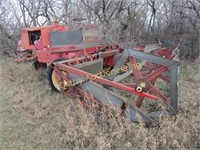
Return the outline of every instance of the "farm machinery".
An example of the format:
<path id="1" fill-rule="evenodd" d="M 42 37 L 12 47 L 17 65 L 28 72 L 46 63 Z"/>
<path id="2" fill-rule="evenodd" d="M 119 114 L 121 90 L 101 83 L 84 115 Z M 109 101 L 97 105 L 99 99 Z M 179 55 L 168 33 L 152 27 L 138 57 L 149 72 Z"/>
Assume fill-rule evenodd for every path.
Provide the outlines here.
<path id="1" fill-rule="evenodd" d="M 99 39 L 97 35 L 97 26 L 92 24 L 81 24 L 75 28 L 71 25 L 68 26 L 62 25 L 55 21 L 54 25 L 38 27 L 24 28 L 21 31 L 21 39 L 18 43 L 17 49 L 18 57 L 15 61 L 19 63 L 26 61 L 34 61 L 35 69 L 41 68 L 46 68 L 47 64 L 51 63 L 56 60 L 62 58 L 71 58 L 82 54 L 83 53 L 91 53 L 105 46 L 101 45 L 97 46 L 97 43 Z M 76 20 L 81 21 L 81 18 L 77 18 Z"/>
<path id="2" fill-rule="evenodd" d="M 173 59 L 177 57 L 178 46 L 172 49 L 167 49 L 162 47 L 162 43 L 143 46 L 138 46 L 131 48 L 122 48 L 118 45 L 99 44 L 99 39 L 96 26 L 89 24 L 86 25 L 82 24 L 75 29 L 61 25 L 57 23 L 55 25 L 46 27 L 39 27 L 28 29 L 22 29 L 22 42 L 24 47 L 28 47 L 28 53 L 26 48 L 20 48 L 20 52 L 24 52 L 16 62 L 22 62 L 22 56 L 29 60 L 35 60 L 35 67 L 36 69 L 40 67 L 46 68 L 48 63 L 48 78 L 51 88 L 56 91 L 64 93 L 74 98 L 78 98 L 83 105 L 93 109 L 94 104 L 105 108 L 110 107 L 115 108 L 120 111 L 123 115 L 127 116 L 132 122 L 143 122 L 147 125 L 164 116 L 173 116 L 177 114 L 178 110 L 178 89 L 177 82 L 178 62 Z M 89 97 L 90 101 L 84 98 Z"/>

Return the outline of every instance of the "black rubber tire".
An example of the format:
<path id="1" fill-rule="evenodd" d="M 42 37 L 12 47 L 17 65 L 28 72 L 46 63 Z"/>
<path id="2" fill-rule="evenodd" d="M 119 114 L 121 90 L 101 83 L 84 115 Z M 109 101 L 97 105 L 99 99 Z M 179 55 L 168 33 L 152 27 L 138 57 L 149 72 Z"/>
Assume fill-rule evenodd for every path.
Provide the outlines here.
<path id="1" fill-rule="evenodd" d="M 52 79 L 52 74 L 54 70 L 53 66 L 51 65 L 53 64 L 50 64 L 47 69 L 47 72 L 49 84 L 52 90 L 52 91 L 59 92 L 60 92 L 54 85 Z M 59 58 L 55 60 L 52 62 L 57 62 L 65 60 L 67 60 L 67 58 Z"/>
<path id="2" fill-rule="evenodd" d="M 46 69 L 47 68 L 47 64 L 45 63 L 39 62 L 37 59 L 33 61 L 33 65 L 36 71 L 37 70 L 42 69 Z"/>

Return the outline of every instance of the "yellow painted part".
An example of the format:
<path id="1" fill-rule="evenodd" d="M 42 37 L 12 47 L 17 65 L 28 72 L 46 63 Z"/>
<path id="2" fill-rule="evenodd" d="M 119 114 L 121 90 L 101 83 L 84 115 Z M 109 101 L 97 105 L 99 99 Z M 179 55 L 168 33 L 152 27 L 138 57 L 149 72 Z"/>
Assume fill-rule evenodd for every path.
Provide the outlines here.
<path id="1" fill-rule="evenodd" d="M 95 40 L 93 38 L 89 38 L 87 39 L 88 43 L 91 43 Z"/>
<path id="2" fill-rule="evenodd" d="M 144 88 L 146 87 L 146 84 L 143 82 L 142 83 L 141 81 L 140 86 Z"/>
<path id="3" fill-rule="evenodd" d="M 58 91 L 61 91 L 58 79 L 54 70 L 53 69 L 52 76 L 51 75 L 53 84 Z"/>
<path id="4" fill-rule="evenodd" d="M 52 76 L 51 75 L 53 84 L 58 91 L 61 91 L 60 85 L 58 79 L 54 70 L 53 69 Z M 68 87 L 67 86 L 67 81 L 65 80 L 64 80 L 64 87 Z M 65 75 L 66 75 L 66 72 L 61 72 Z M 65 85 L 66 85 L 66 86 L 65 86 Z"/>
<path id="5" fill-rule="evenodd" d="M 142 87 L 138 86 L 136 89 L 137 92 L 141 93 L 142 91 Z"/>

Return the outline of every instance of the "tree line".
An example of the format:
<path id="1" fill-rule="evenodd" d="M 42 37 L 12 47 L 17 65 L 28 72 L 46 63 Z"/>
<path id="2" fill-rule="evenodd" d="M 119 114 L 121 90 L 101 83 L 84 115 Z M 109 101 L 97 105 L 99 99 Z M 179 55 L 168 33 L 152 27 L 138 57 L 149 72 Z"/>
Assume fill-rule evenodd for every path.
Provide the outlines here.
<path id="1" fill-rule="evenodd" d="M 154 42 L 157 37 L 165 44 L 168 46 L 175 46 L 175 44 L 180 43 L 181 57 L 188 59 L 194 59 L 199 56 L 200 42 L 199 34 L 200 32 L 200 0 L 167 0 L 163 1 L 159 0 L 4 0 L 0 0 L 0 35 L 1 33 L 0 41 L 1 49 L 5 49 L 6 42 L 10 41 L 17 41 L 20 36 L 20 29 L 26 27 L 50 25 L 56 20 L 57 20 L 66 25 L 70 24 L 74 18 L 78 18 L 82 17 L 87 18 L 87 23 L 93 23 L 98 25 L 102 34 L 103 39 L 108 43 L 116 42 L 124 44 L 126 46 L 137 44 L 146 44 Z M 7 49 L 11 49 L 11 47 Z"/>

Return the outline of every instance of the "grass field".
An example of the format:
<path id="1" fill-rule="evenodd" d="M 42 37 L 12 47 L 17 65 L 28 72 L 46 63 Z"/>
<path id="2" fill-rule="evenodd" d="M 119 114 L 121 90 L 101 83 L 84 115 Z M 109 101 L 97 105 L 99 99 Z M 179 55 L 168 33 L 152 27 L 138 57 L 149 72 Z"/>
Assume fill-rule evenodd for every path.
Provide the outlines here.
<path id="1" fill-rule="evenodd" d="M 200 149 L 200 65 L 200 61 L 192 62 L 180 62 L 179 89 L 179 113 L 176 120 L 168 119 L 164 119 L 160 125 L 155 127 L 147 128 L 140 124 L 133 124 L 124 118 L 118 117 L 118 113 L 113 111 L 109 112 L 103 111 L 96 113 L 91 112 L 91 110 L 84 109 L 76 100 L 71 99 L 64 95 L 52 92 L 48 84 L 46 77 L 46 71 L 42 71 L 36 72 L 33 68 L 30 63 L 17 64 L 10 58 L 1 58 L 0 61 L 0 150 L 8 149 L 12 150 L 19 149 L 27 149 L 43 150 L 50 149 L 54 150 L 65 149 L 96 149 L 100 150 L 113 149 L 161 149 Z"/>

